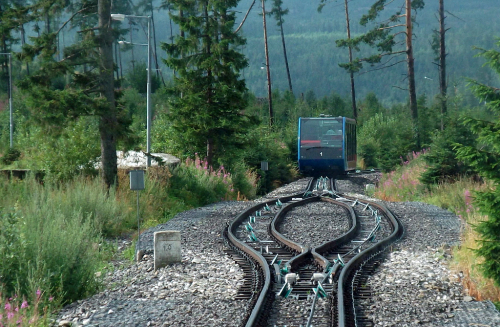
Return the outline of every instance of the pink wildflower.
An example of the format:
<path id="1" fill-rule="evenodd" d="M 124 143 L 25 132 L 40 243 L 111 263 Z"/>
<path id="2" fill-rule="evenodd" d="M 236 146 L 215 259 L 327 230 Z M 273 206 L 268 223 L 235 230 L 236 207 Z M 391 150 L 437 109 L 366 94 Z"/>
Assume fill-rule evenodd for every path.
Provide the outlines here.
<path id="1" fill-rule="evenodd" d="M 5 306 L 5 310 L 10 311 L 12 308 L 10 303 L 6 303 Z"/>
<path id="2" fill-rule="evenodd" d="M 9 311 L 7 314 L 7 319 L 9 320 L 13 318 L 14 316 L 14 312 Z"/>
<path id="3" fill-rule="evenodd" d="M 27 301 L 23 301 L 21 305 L 22 310 L 23 309 L 28 307 L 28 302 Z"/>
<path id="4" fill-rule="evenodd" d="M 471 201 L 471 195 L 469 190 L 467 188 L 464 192 L 464 196 L 466 204 L 469 205 Z"/>
<path id="5" fill-rule="evenodd" d="M 51 295 L 49 298 L 49 302 L 53 301 L 53 297 Z"/>

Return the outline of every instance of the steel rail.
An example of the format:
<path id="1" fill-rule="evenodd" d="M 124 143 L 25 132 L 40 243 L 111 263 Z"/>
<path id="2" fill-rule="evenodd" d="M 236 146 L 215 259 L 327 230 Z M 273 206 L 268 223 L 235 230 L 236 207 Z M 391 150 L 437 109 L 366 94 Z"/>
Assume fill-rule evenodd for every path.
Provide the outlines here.
<path id="1" fill-rule="evenodd" d="M 366 200 L 359 201 L 357 202 L 363 203 L 363 202 L 380 209 L 393 226 L 393 231 L 389 236 L 379 242 L 374 246 L 362 251 L 351 259 L 344 267 L 341 272 L 338 283 L 337 300 L 338 323 L 338 327 L 345 327 L 347 322 L 346 319 L 344 297 L 343 298 L 345 282 L 347 282 L 347 278 L 353 269 L 366 258 L 378 252 L 382 251 L 390 244 L 394 242 L 402 236 L 404 232 L 403 224 L 384 206 L 375 202 Z M 348 199 L 355 200 L 356 198 L 343 196 Z"/>
<path id="2" fill-rule="evenodd" d="M 252 215 L 255 211 L 259 210 L 267 205 L 273 205 L 278 199 L 284 203 L 291 201 L 294 198 L 301 197 L 303 193 L 298 193 L 293 195 L 279 198 L 258 204 L 248 209 L 239 215 L 234 221 L 230 223 L 227 229 L 227 234 L 229 239 L 232 243 L 234 245 L 249 255 L 260 265 L 263 270 L 264 276 L 264 285 L 248 319 L 245 325 L 247 327 L 253 327 L 258 322 L 265 300 L 270 289 L 271 281 L 271 273 L 266 259 L 257 251 L 240 240 L 235 235 L 237 229 L 245 219 Z"/>
<path id="3" fill-rule="evenodd" d="M 274 237 L 280 242 L 293 249 L 301 254 L 309 251 L 310 250 L 306 247 L 289 239 L 279 232 L 277 230 L 276 226 L 283 221 L 287 213 L 294 208 L 308 203 L 321 201 L 320 197 L 314 196 L 315 197 L 310 197 L 296 202 L 288 205 L 284 207 L 279 211 L 271 222 L 270 227 L 270 231 L 272 236 Z"/>

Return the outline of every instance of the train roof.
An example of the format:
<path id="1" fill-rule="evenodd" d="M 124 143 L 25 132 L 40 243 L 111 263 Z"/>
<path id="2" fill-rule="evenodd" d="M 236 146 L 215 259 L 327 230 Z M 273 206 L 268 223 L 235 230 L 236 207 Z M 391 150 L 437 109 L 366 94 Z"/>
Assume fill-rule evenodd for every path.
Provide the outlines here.
<path id="1" fill-rule="evenodd" d="M 353 123 L 356 124 L 356 120 L 348 117 L 338 116 L 337 117 L 331 116 L 320 116 L 318 117 L 299 117 L 299 119 L 308 119 L 306 120 L 312 119 L 325 120 L 334 119 L 336 120 L 341 119 L 345 119 L 345 120 Z"/>

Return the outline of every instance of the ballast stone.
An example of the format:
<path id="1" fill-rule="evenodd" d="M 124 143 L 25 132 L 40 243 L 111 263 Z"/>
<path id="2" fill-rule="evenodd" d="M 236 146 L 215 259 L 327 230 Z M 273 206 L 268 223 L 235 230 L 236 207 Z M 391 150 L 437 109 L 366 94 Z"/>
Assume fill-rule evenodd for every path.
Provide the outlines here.
<path id="1" fill-rule="evenodd" d="M 154 232 L 154 270 L 164 267 L 172 263 L 176 263 L 181 262 L 181 240 L 180 231 L 169 230 L 165 231 Z"/>

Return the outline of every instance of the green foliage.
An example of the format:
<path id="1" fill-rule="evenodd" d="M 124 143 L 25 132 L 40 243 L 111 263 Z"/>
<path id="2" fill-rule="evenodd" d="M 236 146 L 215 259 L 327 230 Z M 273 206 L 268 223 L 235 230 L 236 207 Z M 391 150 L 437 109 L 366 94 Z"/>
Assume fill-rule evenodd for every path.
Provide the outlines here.
<path id="1" fill-rule="evenodd" d="M 139 93 L 143 94 L 147 94 L 147 65 L 144 63 L 137 63 L 133 69 L 129 70 L 125 77 L 127 84 L 136 89 Z M 157 75 L 152 73 L 151 76 L 151 93 L 155 93 L 160 86 L 161 82 Z"/>
<path id="2" fill-rule="evenodd" d="M 428 185 L 441 183 L 455 180 L 461 176 L 471 173 L 471 167 L 456 158 L 456 151 L 453 149 L 456 143 L 470 146 L 474 146 L 474 138 L 471 132 L 455 117 L 449 114 L 446 127 L 444 131 L 437 131 L 432 138 L 432 141 L 430 145 L 431 151 L 427 152 L 423 157 L 428 167 L 422 174 L 420 180 L 422 183 Z"/>
<path id="3" fill-rule="evenodd" d="M 360 111 L 358 115 L 358 121 L 357 119 L 358 126 L 363 126 L 364 122 L 368 120 L 377 114 L 383 113 L 387 112 L 378 99 L 374 92 L 369 92 L 363 100 L 358 103 L 358 110 Z"/>
<path id="4" fill-rule="evenodd" d="M 81 117 L 90 116 L 98 117 L 99 122 L 97 130 L 100 136 L 102 156 L 103 176 L 104 182 L 110 187 L 116 180 L 116 152 L 117 142 L 122 141 L 128 144 L 130 133 L 129 126 L 131 122 L 120 106 L 116 106 L 116 100 L 119 96 L 119 92 L 115 91 L 113 72 L 113 36 L 110 13 L 111 1 L 85 2 L 58 1 L 54 3 L 50 1 L 41 1 L 19 4 L 31 24 L 46 20 L 45 30 L 30 38 L 30 42 L 24 44 L 18 57 L 27 63 L 36 61 L 39 67 L 18 83 L 19 88 L 24 94 L 34 122 L 44 127 L 45 131 L 56 134 Z M 65 27 L 77 27 L 79 31 L 74 43 L 66 46 L 62 51 L 59 47 L 59 35 Z M 68 11 L 70 17 L 68 21 L 61 23 L 49 19 Z M 121 34 L 117 30 L 116 35 Z"/>
<path id="5" fill-rule="evenodd" d="M 246 132 L 257 122 L 243 113 L 246 103 L 244 95 L 246 91 L 245 81 L 240 78 L 240 70 L 246 66 L 247 62 L 243 55 L 237 51 L 237 47 L 244 44 L 245 40 L 238 34 L 234 33 L 235 12 L 230 9 L 237 5 L 238 1 L 221 1 L 215 0 L 186 2 L 181 0 L 170 1 L 174 9 L 183 10 L 183 16 L 172 15 L 173 19 L 187 35 L 177 37 L 174 44 L 163 43 L 162 47 L 170 56 L 164 61 L 169 67 L 177 72 L 171 92 L 174 96 L 171 99 L 170 117 L 173 129 L 178 133 L 174 140 L 185 149 L 184 153 L 205 152 L 210 166 L 224 153 L 226 147 L 243 147 Z"/>
<path id="6" fill-rule="evenodd" d="M 98 181 L 88 182 L 83 181 L 74 185 L 67 184 L 60 187 L 53 187 L 46 183 L 44 187 L 37 183 L 34 178 L 28 178 L 21 182 L 4 180 L 0 189 L 1 202 L 0 207 L 0 255 L 5 259 L 0 266 L 0 274 L 5 292 L 9 294 L 29 295 L 34 293 L 39 289 L 65 302 L 72 302 L 92 294 L 99 288 L 99 282 L 94 275 L 101 263 L 105 251 L 99 252 L 103 242 L 100 231 L 116 225 L 124 218 L 123 212 Z"/>
<path id="7" fill-rule="evenodd" d="M 97 171 L 95 170 L 96 160 L 100 154 L 99 136 L 94 132 L 98 127 L 98 123 L 94 117 L 84 117 L 76 120 L 58 131 L 58 137 L 47 137 L 46 130 L 36 125 L 32 125 L 30 121 L 26 121 L 19 124 L 16 139 L 18 146 L 23 149 L 24 155 L 24 160 L 19 165 L 23 164 L 23 168 L 27 168 L 35 170 L 45 170 L 47 178 L 58 180 L 65 180 L 70 179 L 80 172 L 93 174 Z"/>
<path id="8" fill-rule="evenodd" d="M 1 158 L 2 163 L 5 165 L 9 165 L 16 161 L 21 157 L 21 153 L 18 149 L 14 148 L 9 148 L 9 149 L 5 155 Z"/>
<path id="9" fill-rule="evenodd" d="M 427 104 L 427 97 L 424 93 L 423 95 L 419 96 L 417 100 L 418 112 L 418 127 L 420 135 L 420 139 L 421 147 L 424 148 L 428 147 L 430 145 L 432 137 L 436 131 L 440 129 L 441 118 L 448 120 L 451 117 L 442 117 L 440 113 L 441 109 L 439 100 L 439 96 L 436 96 L 435 100 L 433 105 L 429 107 Z"/>
<path id="10" fill-rule="evenodd" d="M 286 144 L 297 140 L 297 128 L 295 123 L 282 130 L 282 132 L 272 132 L 267 125 L 262 125 L 251 132 L 250 137 L 251 146 L 242 156 L 243 161 L 253 168 L 257 170 L 260 176 L 258 194 L 266 194 L 282 184 L 291 182 L 297 177 L 296 156 L 296 152 L 294 157 L 291 156 L 290 149 Z M 261 161 L 268 161 L 269 171 L 261 171 L 260 168 Z"/>
<path id="11" fill-rule="evenodd" d="M 390 115 L 378 113 L 366 121 L 358 131 L 358 147 L 361 157 L 365 158 L 368 164 L 372 165 L 375 158 L 377 165 L 385 171 L 389 171 L 395 168 L 401 162 L 401 158 L 405 158 L 414 145 L 412 140 L 413 132 L 411 121 L 407 115 L 400 114 L 398 115 Z M 362 155 L 368 155 L 366 158 Z"/>
<path id="12" fill-rule="evenodd" d="M 377 157 L 377 152 L 378 148 L 373 139 L 372 140 L 366 141 L 359 145 L 358 148 L 358 156 L 363 159 L 364 163 L 365 168 L 375 168 L 378 166 Z"/>
<path id="13" fill-rule="evenodd" d="M 197 155 L 194 160 L 187 159 L 185 163 L 174 168 L 169 182 L 170 192 L 172 196 L 182 200 L 187 205 L 193 207 L 198 207 L 217 202 L 234 198 L 235 191 L 232 182 L 231 174 L 225 171 L 222 165 L 216 172 L 210 167 L 207 161 L 201 160 Z"/>
<path id="14" fill-rule="evenodd" d="M 481 238 L 479 241 L 480 247 L 476 250 L 477 254 L 485 259 L 481 267 L 485 276 L 494 280 L 496 284 L 500 286 L 500 263 L 498 259 L 500 255 L 500 176 L 499 168 L 500 158 L 500 120 L 498 116 L 500 112 L 500 89 L 471 80 L 471 89 L 480 101 L 485 101 L 488 109 L 495 113 L 495 119 L 491 121 L 468 118 L 464 119 L 464 123 L 477 137 L 477 146 L 465 144 L 456 145 L 458 159 L 466 162 L 483 177 L 494 183 L 494 189 L 475 193 L 475 202 L 483 215 L 489 218 L 475 227 Z M 480 49 L 480 56 L 486 58 L 488 65 L 500 75 L 500 52 L 496 50 L 488 50 Z M 500 40 L 496 45 L 500 46 Z"/>
<path id="15" fill-rule="evenodd" d="M 284 22 L 283 16 L 287 15 L 289 11 L 289 9 L 284 9 L 282 8 L 283 2 L 282 0 L 273 0 L 273 6 L 271 12 L 270 12 L 276 20 L 277 26 L 281 26 Z"/>

